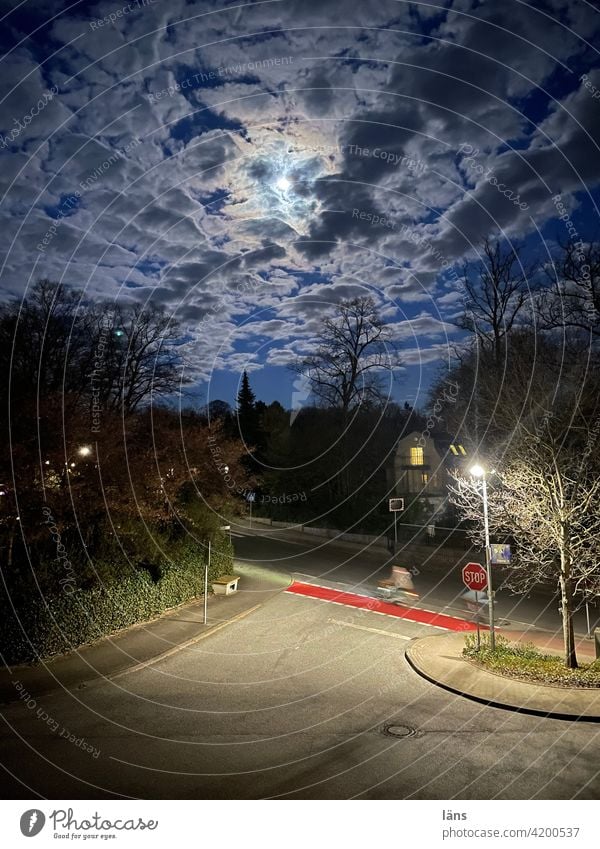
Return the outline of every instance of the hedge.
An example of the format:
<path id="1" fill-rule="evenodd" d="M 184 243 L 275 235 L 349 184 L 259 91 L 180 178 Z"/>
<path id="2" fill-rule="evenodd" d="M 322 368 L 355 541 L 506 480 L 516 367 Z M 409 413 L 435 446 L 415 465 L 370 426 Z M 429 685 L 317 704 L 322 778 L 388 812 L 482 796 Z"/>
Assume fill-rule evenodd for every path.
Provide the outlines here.
<path id="1" fill-rule="evenodd" d="M 17 615 L 10 609 L 3 611 L 0 623 L 0 643 L 5 662 L 12 663 L 32 662 L 66 652 L 127 627 L 156 617 L 167 610 L 204 594 L 205 549 L 183 544 L 170 553 L 170 562 L 160 563 L 160 577 L 155 582 L 147 569 L 134 570 L 119 580 L 103 586 L 95 586 L 36 597 L 29 600 L 26 607 L 19 606 Z M 218 551 L 213 551 L 208 582 L 232 570 L 232 553 L 229 543 L 219 542 Z"/>

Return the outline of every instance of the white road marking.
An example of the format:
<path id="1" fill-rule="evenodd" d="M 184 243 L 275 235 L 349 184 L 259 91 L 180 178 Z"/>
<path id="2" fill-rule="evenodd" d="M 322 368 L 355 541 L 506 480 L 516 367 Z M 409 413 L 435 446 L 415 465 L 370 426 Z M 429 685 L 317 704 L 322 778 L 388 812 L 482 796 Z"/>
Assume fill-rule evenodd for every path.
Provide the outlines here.
<path id="1" fill-rule="evenodd" d="M 413 639 L 414 638 L 384 630 L 360 625 L 330 618 L 328 621 L 342 626 L 370 632 L 398 639 L 407 640 Z"/>
<path id="2" fill-rule="evenodd" d="M 261 534 L 259 535 L 253 534 L 251 535 L 259 539 L 263 537 L 269 539 L 289 545 L 293 545 L 304 548 L 309 548 L 305 542 L 299 542 L 292 540 L 284 539 L 281 537 L 272 536 L 268 534 Z"/>
<path id="3" fill-rule="evenodd" d="M 355 606 L 345 602 L 341 602 L 317 597 L 292 591 L 289 588 L 283 591 L 285 595 L 302 599 L 341 606 L 347 609 L 355 609 L 367 613 L 395 619 L 403 619 L 406 621 L 436 629 L 446 631 L 454 631 L 454 629 L 427 622 L 422 622 L 412 619 L 408 616 L 401 616 L 377 610 Z M 441 615 L 437 612 L 431 612 L 435 615 Z M 369 596 L 361 596 L 365 598 L 373 598 Z M 330 587 L 322 587 L 326 589 L 333 589 Z M 414 610 L 423 610 L 415 607 Z M 311 585 L 315 587 L 321 585 Z M 468 620 L 458 620 L 462 622 Z M 458 617 L 450 617 L 455 619 Z"/>
<path id="4" fill-rule="evenodd" d="M 380 599 L 364 592 L 358 592 L 357 590 L 348 588 L 348 584 L 340 582 L 330 581 L 330 583 L 336 583 L 345 588 L 338 592 L 342 592 L 358 596 L 362 598 L 373 599 L 380 601 L 384 601 L 384 599 Z M 304 583 L 310 586 L 318 587 L 334 591 L 337 591 L 336 587 L 315 583 L 314 579 L 310 581 L 302 581 L 298 583 Z M 294 576 L 299 575 L 303 577 L 314 577 L 312 576 L 306 576 L 301 573 L 293 573 Z"/>
<path id="5" fill-rule="evenodd" d="M 211 627 L 206 631 L 180 644 L 178 644 L 158 655 L 114 674 L 106 676 L 107 679 L 114 680 L 128 674 L 140 671 L 173 655 L 211 636 L 220 630 L 238 621 L 261 607 L 263 603 L 259 603 L 253 607 L 241 612 L 232 618 L 225 620 Z"/>

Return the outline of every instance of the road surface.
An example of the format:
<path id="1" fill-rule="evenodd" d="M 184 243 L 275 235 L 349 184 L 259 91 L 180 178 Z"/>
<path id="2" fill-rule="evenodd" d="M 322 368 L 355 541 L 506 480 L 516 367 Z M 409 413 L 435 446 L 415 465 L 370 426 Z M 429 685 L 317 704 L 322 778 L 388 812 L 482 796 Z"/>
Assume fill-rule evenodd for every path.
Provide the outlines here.
<path id="1" fill-rule="evenodd" d="M 142 669 L 40 697 L 29 707 L 24 700 L 2 707 L 1 747 L 5 798 L 42 797 L 56 799 L 111 798 L 375 798 L 462 799 L 597 798 L 600 791 L 598 752 L 600 726 L 532 717 L 483 706 L 444 691 L 416 675 L 403 656 L 408 640 L 435 632 L 434 626 L 287 591 L 213 634 Z M 245 534 L 235 540 L 240 557 L 254 559 L 271 554 L 281 570 L 281 545 Z M 308 574 L 321 568 L 314 558 L 288 544 L 289 570 Z"/>

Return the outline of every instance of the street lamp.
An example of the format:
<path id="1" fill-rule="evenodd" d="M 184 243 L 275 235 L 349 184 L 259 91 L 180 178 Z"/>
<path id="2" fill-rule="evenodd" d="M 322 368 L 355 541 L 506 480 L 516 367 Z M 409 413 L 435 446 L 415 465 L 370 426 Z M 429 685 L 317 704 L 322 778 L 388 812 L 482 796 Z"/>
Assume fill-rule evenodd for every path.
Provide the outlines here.
<path id="1" fill-rule="evenodd" d="M 203 624 L 207 626 L 208 620 L 208 613 L 207 609 L 208 597 L 208 582 L 209 572 L 211 561 L 211 539 L 209 535 L 208 544 L 208 555 L 205 561 L 204 584 L 204 620 Z"/>
<path id="2" fill-rule="evenodd" d="M 85 446 L 81 446 L 78 450 L 79 455 L 84 457 L 89 456 L 92 452 L 92 450 L 90 446 L 84 445 Z"/>
<path id="3" fill-rule="evenodd" d="M 489 617 L 490 641 L 490 649 L 494 651 L 495 647 L 494 608 L 494 602 L 491 565 L 491 554 L 489 533 L 488 506 L 486 471 L 480 464 L 475 464 L 469 469 L 472 476 L 482 479 L 483 512 L 484 526 L 485 556 L 487 579 L 488 605 Z"/>

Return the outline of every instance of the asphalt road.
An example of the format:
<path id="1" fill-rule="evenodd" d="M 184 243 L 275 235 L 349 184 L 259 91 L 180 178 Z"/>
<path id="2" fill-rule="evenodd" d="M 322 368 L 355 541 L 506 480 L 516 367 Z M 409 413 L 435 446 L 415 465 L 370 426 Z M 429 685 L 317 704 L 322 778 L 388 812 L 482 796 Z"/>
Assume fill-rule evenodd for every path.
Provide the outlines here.
<path id="1" fill-rule="evenodd" d="M 399 798 L 462 799 L 597 798 L 600 792 L 598 749 L 600 726 L 525 716 L 483 706 L 448 693 L 420 678 L 403 659 L 408 639 L 433 632 L 432 627 L 284 592 L 246 616 L 199 642 L 145 668 L 85 686 L 40 697 L 32 708 L 19 701 L 2 709 L 1 744 L 5 798 L 45 797 L 55 799 L 112 798 Z M 240 556 L 252 558 L 257 549 L 271 551 L 279 569 L 284 565 L 270 542 L 246 537 L 235 539 Z M 294 559 L 288 545 L 289 569 L 306 573 L 311 559 L 298 548 Z M 388 736 L 390 724 L 403 736 Z"/>
<path id="2" fill-rule="evenodd" d="M 361 550 L 351 545 L 342 546 L 329 544 L 323 539 L 314 537 L 306 541 L 284 530 L 258 526 L 235 535 L 236 555 L 244 561 L 291 572 L 301 580 L 306 578 L 327 585 L 370 595 L 375 594 L 378 578 L 388 577 L 392 562 L 418 570 L 414 578 L 415 587 L 421 596 L 419 604 L 428 608 L 462 616 L 470 616 L 461 597 L 465 589 L 461 577 L 461 569 L 458 564 L 443 570 L 419 563 L 408 562 L 402 554 L 392 555 L 385 551 L 373 548 Z M 499 578 L 496 596 L 496 614 L 501 628 L 515 628 L 531 626 L 561 635 L 561 619 L 558 613 L 558 600 L 547 590 L 520 596 L 503 587 Z M 575 615 L 576 630 L 582 638 L 587 632 L 587 619 L 583 607 Z M 590 606 L 590 627 L 600 626 L 600 611 Z"/>

